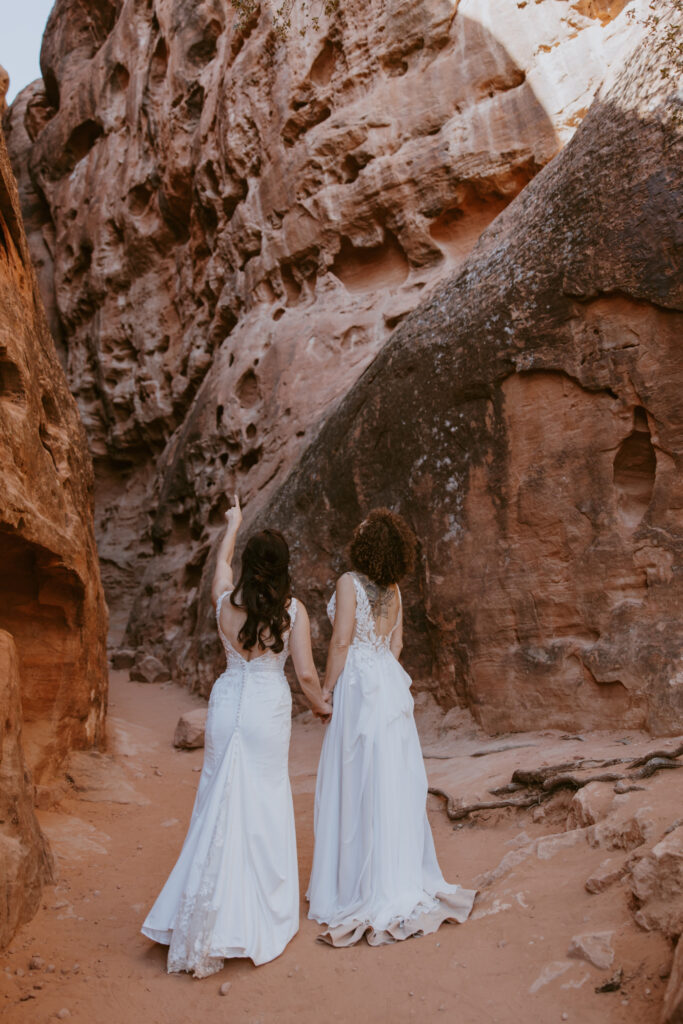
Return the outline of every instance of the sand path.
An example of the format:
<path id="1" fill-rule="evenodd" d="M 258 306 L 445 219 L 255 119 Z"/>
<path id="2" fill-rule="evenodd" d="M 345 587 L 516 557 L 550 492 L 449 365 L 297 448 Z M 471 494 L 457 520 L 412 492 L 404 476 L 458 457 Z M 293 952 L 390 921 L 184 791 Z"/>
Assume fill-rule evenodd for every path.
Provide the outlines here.
<path id="1" fill-rule="evenodd" d="M 319 926 L 307 920 L 302 897 L 300 931 L 279 959 L 258 969 L 243 961 L 230 961 L 219 975 L 203 980 L 165 974 L 165 949 L 141 937 L 138 929 L 177 855 L 190 814 L 203 751 L 175 751 L 170 742 L 179 713 L 202 703 L 175 685 L 149 686 L 129 682 L 126 673 L 112 673 L 109 734 L 112 759 L 94 756 L 92 776 L 81 766 L 80 793 L 72 792 L 57 810 L 39 813 L 57 858 L 58 882 L 45 890 L 42 909 L 16 936 L 0 962 L 0 1017 L 12 1024 L 42 1024 L 59 1018 L 84 1024 L 212 1024 L 216 1022 L 391 1022 L 456 1021 L 460 1024 L 515 1024 L 526 1019 L 543 1024 L 566 1021 L 582 1024 L 648 1024 L 657 1021 L 665 983 L 658 974 L 671 955 L 663 937 L 636 929 L 623 892 L 590 896 L 581 883 L 606 854 L 571 842 L 546 859 L 528 858 L 465 926 L 445 925 L 434 935 L 382 948 L 356 947 L 339 951 L 316 942 Z M 504 811 L 454 831 L 436 799 L 430 797 L 430 816 L 444 876 L 467 886 L 525 841 L 557 830 L 556 826 Z M 317 723 L 294 722 L 290 765 L 296 811 L 301 891 L 305 890 L 311 864 L 313 792 L 322 731 Z M 616 965 L 624 969 L 622 990 L 598 995 L 594 989 L 612 973 L 566 957 L 570 938 L 578 932 L 611 929 Z M 502 778 L 530 752 L 523 745 L 480 760 L 440 754 L 426 762 L 440 784 L 464 785 L 466 771 L 495 772 Z M 28 969 L 33 954 L 44 962 L 36 969 Z M 223 982 L 232 983 L 227 996 L 218 994 Z"/>

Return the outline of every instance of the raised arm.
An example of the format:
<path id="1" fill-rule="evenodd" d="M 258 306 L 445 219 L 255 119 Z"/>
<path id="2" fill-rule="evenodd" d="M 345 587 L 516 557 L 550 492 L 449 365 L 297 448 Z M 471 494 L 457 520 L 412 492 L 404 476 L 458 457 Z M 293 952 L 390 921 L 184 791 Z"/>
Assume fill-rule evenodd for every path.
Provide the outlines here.
<path id="1" fill-rule="evenodd" d="M 215 607 L 221 594 L 232 587 L 233 583 L 232 561 L 237 534 L 242 521 L 242 514 L 238 497 L 235 493 L 235 504 L 225 513 L 226 523 L 226 529 L 219 546 L 217 555 L 216 566 L 212 583 L 212 600 Z"/>
<path id="2" fill-rule="evenodd" d="M 323 691 L 323 697 L 328 700 L 332 693 L 345 664 L 348 651 L 352 641 L 355 626 L 356 596 L 353 580 L 349 574 L 343 574 L 336 583 L 336 604 L 334 625 L 328 653 Z"/>
<path id="3" fill-rule="evenodd" d="M 310 624 L 308 614 L 304 605 L 298 600 L 295 620 L 292 630 L 290 640 L 290 649 L 296 674 L 306 700 L 314 713 L 320 717 L 325 718 L 331 714 L 332 708 L 330 704 L 323 699 L 318 676 L 313 659 L 311 643 Z"/>

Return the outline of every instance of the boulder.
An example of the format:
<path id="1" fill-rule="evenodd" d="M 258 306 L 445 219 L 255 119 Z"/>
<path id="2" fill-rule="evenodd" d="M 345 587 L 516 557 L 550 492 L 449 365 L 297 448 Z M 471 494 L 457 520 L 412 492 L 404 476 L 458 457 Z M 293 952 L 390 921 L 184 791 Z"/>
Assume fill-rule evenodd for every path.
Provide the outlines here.
<path id="1" fill-rule="evenodd" d="M 599 932 L 577 935 L 572 938 L 566 957 L 585 960 L 601 970 L 606 970 L 611 966 L 614 960 L 614 951 L 611 945 L 612 931 Z"/>
<path id="2" fill-rule="evenodd" d="M 585 882 L 585 887 L 588 892 L 596 894 L 603 892 L 617 881 L 624 877 L 628 871 L 628 865 L 625 858 L 610 857 L 604 860 Z"/>
<path id="3" fill-rule="evenodd" d="M 150 654 L 143 654 L 143 656 L 137 659 L 130 670 L 130 680 L 149 683 L 160 682 L 169 680 L 170 676 L 169 670 L 166 667 L 158 658 Z"/>
<path id="4" fill-rule="evenodd" d="M 655 826 L 655 822 L 651 816 L 652 810 L 649 806 L 633 811 L 629 809 L 624 813 L 614 812 L 605 819 L 587 830 L 587 842 L 594 847 L 601 847 L 608 850 L 634 850 L 653 837 Z"/>
<path id="5" fill-rule="evenodd" d="M 113 652 L 111 658 L 111 664 L 113 669 L 118 670 L 130 668 L 134 665 L 136 656 L 136 651 L 129 648 L 120 648 Z"/>
<path id="6" fill-rule="evenodd" d="M 592 825 L 607 816 L 614 803 L 614 791 L 611 783 L 592 782 L 578 790 L 572 799 L 569 808 L 567 818 L 567 829 L 586 827 Z"/>
<path id="7" fill-rule="evenodd" d="M 683 825 L 667 835 L 632 866 L 629 883 L 639 908 L 635 914 L 635 919 L 640 926 L 648 930 L 660 930 L 670 938 L 678 938 L 683 932 Z"/>
<path id="8" fill-rule="evenodd" d="M 185 712 L 179 719 L 174 734 L 173 745 L 178 748 L 191 749 L 203 747 L 207 714 L 207 709 L 203 708 Z"/>

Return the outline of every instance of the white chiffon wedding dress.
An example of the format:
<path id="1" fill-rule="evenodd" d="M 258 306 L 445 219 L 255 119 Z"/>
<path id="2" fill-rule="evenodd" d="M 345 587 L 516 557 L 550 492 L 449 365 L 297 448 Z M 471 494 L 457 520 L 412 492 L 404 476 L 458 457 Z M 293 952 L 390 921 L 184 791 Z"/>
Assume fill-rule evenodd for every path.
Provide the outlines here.
<path id="1" fill-rule="evenodd" d="M 250 957 L 257 966 L 278 956 L 299 928 L 299 889 L 293 805 L 288 772 L 288 759 L 291 725 L 291 693 L 284 672 L 297 605 L 293 598 L 288 609 L 291 621 L 282 653 L 268 652 L 246 661 L 232 646 L 220 627 L 221 604 L 231 591 L 226 591 L 219 599 L 216 611 L 219 631 L 228 665 L 215 683 L 210 696 L 206 726 L 204 762 L 188 832 L 178 860 L 141 929 L 147 937 L 169 946 L 167 972 L 188 971 L 201 978 L 219 971 L 227 957 Z"/>
<path id="2" fill-rule="evenodd" d="M 390 650 L 391 638 L 401 615 L 400 599 L 395 623 L 387 635 L 379 635 L 366 589 L 357 575 L 351 573 L 356 595 L 355 633 L 334 692 L 333 716 L 326 732 L 321 753 L 315 797 L 315 849 L 309 892 L 309 917 L 329 926 L 320 938 L 338 947 L 353 944 L 366 935 L 368 943 L 377 945 L 435 931 L 445 919 L 463 923 L 470 914 L 476 892 L 445 881 L 438 864 L 426 810 L 428 784 L 413 713 L 410 679 Z M 328 604 L 328 615 L 334 624 L 335 595 Z"/>

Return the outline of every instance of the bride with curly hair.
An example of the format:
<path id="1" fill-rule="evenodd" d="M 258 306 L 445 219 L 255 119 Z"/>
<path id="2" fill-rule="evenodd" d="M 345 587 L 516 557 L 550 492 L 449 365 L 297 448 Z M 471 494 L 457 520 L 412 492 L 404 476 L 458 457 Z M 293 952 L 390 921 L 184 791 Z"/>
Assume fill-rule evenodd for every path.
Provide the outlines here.
<path id="1" fill-rule="evenodd" d="M 403 630 L 402 602 L 398 582 L 413 567 L 416 539 L 406 522 L 386 508 L 374 509 L 354 531 L 350 549 L 351 571 L 340 576 L 327 610 L 333 625 L 323 690 L 326 701 L 334 692 L 333 713 L 323 742 L 316 788 L 314 861 L 308 895 L 310 917 L 328 926 L 320 938 L 336 946 L 349 946 L 365 936 L 370 944 L 377 945 L 435 931 L 445 919 L 463 923 L 470 913 L 476 893 L 445 881 L 438 864 L 426 810 L 428 784 L 414 718 L 410 678 L 399 663 Z"/>

